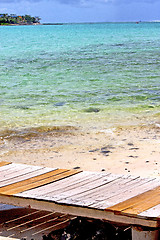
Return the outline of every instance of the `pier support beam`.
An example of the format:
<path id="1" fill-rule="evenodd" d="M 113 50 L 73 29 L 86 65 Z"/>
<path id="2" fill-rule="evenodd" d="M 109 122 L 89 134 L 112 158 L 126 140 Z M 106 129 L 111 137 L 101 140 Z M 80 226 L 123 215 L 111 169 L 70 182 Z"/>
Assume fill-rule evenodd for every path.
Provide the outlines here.
<path id="1" fill-rule="evenodd" d="M 159 229 L 151 229 L 147 228 L 149 229 L 145 228 L 145 229 L 141 227 L 132 227 L 132 240 L 158 240 L 160 235 L 159 234 Z"/>

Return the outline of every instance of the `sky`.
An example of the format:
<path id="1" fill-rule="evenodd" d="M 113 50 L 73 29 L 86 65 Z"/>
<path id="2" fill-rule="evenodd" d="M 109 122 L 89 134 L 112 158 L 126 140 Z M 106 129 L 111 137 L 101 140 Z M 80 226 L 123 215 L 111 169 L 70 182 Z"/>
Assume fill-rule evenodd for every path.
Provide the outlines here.
<path id="1" fill-rule="evenodd" d="M 160 0 L 0 0 L 0 13 L 4 13 L 22 15 L 28 14 L 33 16 L 37 16 L 41 17 L 41 23 L 68 23 L 91 22 L 112 22 L 135 21 L 145 21 L 160 20 Z"/>

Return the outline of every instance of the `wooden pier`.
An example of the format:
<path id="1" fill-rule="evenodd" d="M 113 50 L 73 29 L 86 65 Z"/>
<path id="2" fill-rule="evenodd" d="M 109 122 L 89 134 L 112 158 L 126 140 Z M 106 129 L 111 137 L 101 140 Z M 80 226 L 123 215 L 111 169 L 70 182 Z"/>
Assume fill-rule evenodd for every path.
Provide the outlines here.
<path id="1" fill-rule="evenodd" d="M 141 178 L 137 176 L 125 175 L 118 175 L 105 172 L 91 172 L 75 170 L 59 169 L 41 167 L 5 162 L 0 162 L 0 203 L 10 204 L 23 207 L 36 209 L 46 211 L 55 212 L 98 219 L 103 219 L 110 222 L 128 225 L 133 227 L 133 232 L 132 239 L 134 240 L 138 239 L 157 240 L 160 226 L 160 179 L 152 178 Z"/>

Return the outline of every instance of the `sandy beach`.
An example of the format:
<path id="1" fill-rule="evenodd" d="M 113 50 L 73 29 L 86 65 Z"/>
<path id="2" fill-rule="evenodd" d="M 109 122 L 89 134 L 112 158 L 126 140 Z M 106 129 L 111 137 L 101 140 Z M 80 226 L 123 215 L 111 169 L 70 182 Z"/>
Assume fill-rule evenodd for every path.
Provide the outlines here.
<path id="1" fill-rule="evenodd" d="M 159 161 L 160 157 L 160 129 L 158 125 L 156 126 L 151 125 L 149 126 L 142 126 L 118 127 L 110 129 L 96 130 L 69 127 L 60 127 L 36 134 L 28 134 L 21 136 L 17 136 L 15 135 L 10 138 L 3 136 L 0 141 L 0 161 L 8 161 L 35 165 L 39 165 L 47 167 L 65 168 L 70 169 L 75 168 L 88 171 L 105 171 L 118 174 L 125 174 L 138 175 L 144 177 L 160 177 L 160 165 Z"/>

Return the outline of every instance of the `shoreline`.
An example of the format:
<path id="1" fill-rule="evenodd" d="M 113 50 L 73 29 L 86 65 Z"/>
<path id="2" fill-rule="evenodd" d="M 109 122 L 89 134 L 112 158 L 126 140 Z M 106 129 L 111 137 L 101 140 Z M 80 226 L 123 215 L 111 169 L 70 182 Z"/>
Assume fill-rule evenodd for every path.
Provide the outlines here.
<path id="1" fill-rule="evenodd" d="M 0 24 L 0 26 L 31 26 L 42 25 L 44 24 L 38 23 L 34 23 L 32 24 Z"/>
<path id="2" fill-rule="evenodd" d="M 34 134 L 14 135 L 9 138 L 5 137 L 1 137 L 0 142 L 0 161 L 9 161 L 19 163 L 24 163 L 34 165 L 39 165 L 47 167 L 68 168 L 68 169 L 75 168 L 87 171 L 105 171 L 118 174 L 126 174 L 144 177 L 160 177 L 160 164 L 157 159 L 160 159 L 160 151 L 159 147 L 160 141 L 160 127 L 151 125 L 149 126 L 140 126 L 118 127 L 107 129 L 84 129 L 81 127 L 77 128 L 71 127 L 55 127 L 52 129 L 45 130 Z"/>

